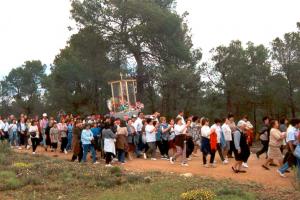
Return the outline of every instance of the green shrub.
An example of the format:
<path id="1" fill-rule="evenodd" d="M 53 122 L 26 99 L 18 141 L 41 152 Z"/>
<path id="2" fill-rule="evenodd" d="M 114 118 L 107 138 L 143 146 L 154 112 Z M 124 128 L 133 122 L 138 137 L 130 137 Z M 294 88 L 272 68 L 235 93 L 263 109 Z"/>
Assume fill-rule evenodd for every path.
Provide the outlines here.
<path id="1" fill-rule="evenodd" d="M 0 142 L 0 153 L 3 154 L 10 154 L 12 152 L 10 146 L 7 142 Z"/>
<path id="2" fill-rule="evenodd" d="M 1 191 L 6 190 L 11 190 L 19 188 L 23 186 L 25 184 L 22 181 L 17 178 L 15 173 L 11 171 L 1 171 L 0 174 L 0 189 Z"/>
<path id="3" fill-rule="evenodd" d="M 129 175 L 127 175 L 127 182 L 133 184 L 133 183 L 142 182 L 144 179 L 144 177 L 139 175 L 131 174 Z"/>
<path id="4" fill-rule="evenodd" d="M 197 190 L 192 190 L 181 194 L 180 196 L 182 200 L 211 200 L 215 199 L 216 195 L 211 191 L 206 189 L 195 189 Z"/>
<path id="5" fill-rule="evenodd" d="M 120 168 L 116 166 L 115 166 L 111 168 L 110 169 L 110 173 L 113 174 L 121 174 L 122 172 L 121 168 Z"/>
<path id="6" fill-rule="evenodd" d="M 34 176 L 29 176 L 23 177 L 23 183 L 26 185 L 40 185 L 42 182 L 40 178 L 36 176 L 32 175 Z"/>

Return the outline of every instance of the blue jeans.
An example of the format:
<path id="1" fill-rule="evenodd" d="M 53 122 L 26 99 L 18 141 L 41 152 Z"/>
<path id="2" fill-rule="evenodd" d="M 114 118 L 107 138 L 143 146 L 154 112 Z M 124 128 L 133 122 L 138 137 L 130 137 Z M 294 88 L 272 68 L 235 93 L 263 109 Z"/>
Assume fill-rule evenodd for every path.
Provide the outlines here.
<path id="1" fill-rule="evenodd" d="M 296 158 L 297 162 L 297 169 L 296 167 L 298 179 L 299 183 L 300 181 L 300 159 Z"/>
<path id="2" fill-rule="evenodd" d="M 20 145 L 19 144 L 19 140 L 18 133 L 15 131 L 9 133 L 9 137 L 10 145 L 13 146 L 15 145 L 16 146 Z"/>
<path id="3" fill-rule="evenodd" d="M 286 172 L 287 171 L 289 167 L 288 162 L 284 163 L 284 165 L 279 169 L 278 169 L 282 174 Z"/>
<path id="4" fill-rule="evenodd" d="M 125 163 L 125 151 L 122 149 L 117 149 L 118 161 L 122 163 Z"/>
<path id="5" fill-rule="evenodd" d="M 67 145 L 66 150 L 71 150 L 72 146 L 72 132 L 69 132 L 67 136 L 68 141 Z"/>
<path id="6" fill-rule="evenodd" d="M 89 150 L 90 150 L 92 155 L 93 161 L 94 162 L 96 162 L 96 153 L 94 147 L 94 145 L 92 144 L 84 144 L 82 145 L 83 149 L 83 155 L 82 162 L 86 162 L 87 155 Z"/>

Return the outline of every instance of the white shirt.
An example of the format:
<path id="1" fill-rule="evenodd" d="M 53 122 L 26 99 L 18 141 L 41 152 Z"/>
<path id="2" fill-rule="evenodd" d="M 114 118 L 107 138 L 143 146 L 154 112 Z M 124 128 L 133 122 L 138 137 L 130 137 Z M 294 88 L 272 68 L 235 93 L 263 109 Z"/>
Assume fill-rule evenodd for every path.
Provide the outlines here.
<path id="1" fill-rule="evenodd" d="M 184 133 L 186 129 L 186 128 L 185 124 L 181 125 L 176 124 L 174 127 L 175 136 L 176 135 L 180 135 Z"/>
<path id="2" fill-rule="evenodd" d="M 38 126 L 36 125 L 32 126 L 30 126 L 29 129 L 29 133 L 34 132 L 36 132 L 36 138 L 40 137 L 39 136 L 39 133 Z"/>
<path id="3" fill-rule="evenodd" d="M 135 122 L 133 124 L 134 127 L 137 132 L 141 132 L 142 130 L 143 125 L 142 120 L 143 119 L 137 118 Z"/>
<path id="4" fill-rule="evenodd" d="M 210 127 L 206 125 L 204 125 L 203 127 L 202 125 L 201 132 L 201 136 L 209 139 L 210 137 L 211 132 L 210 131 Z"/>
<path id="5" fill-rule="evenodd" d="M 9 127 L 9 123 L 7 122 L 3 123 L 5 124 L 4 127 L 3 131 L 8 132 Z"/>
<path id="6" fill-rule="evenodd" d="M 0 129 L 3 130 L 4 130 L 5 126 L 4 122 L 1 120 L 0 121 Z"/>
<path id="7" fill-rule="evenodd" d="M 146 125 L 145 129 L 146 135 L 146 142 L 156 142 L 156 132 L 154 131 L 155 127 L 152 125 Z"/>
<path id="8" fill-rule="evenodd" d="M 183 117 L 184 116 L 178 115 L 177 118 L 181 118 L 183 124 L 185 125 L 186 123 Z"/>
<path id="9" fill-rule="evenodd" d="M 215 131 L 217 135 L 217 143 L 220 143 L 221 133 L 221 127 L 216 124 L 213 124 L 211 127 L 211 129 L 215 129 Z"/>
<path id="10" fill-rule="evenodd" d="M 232 141 L 232 133 L 230 128 L 228 124 L 224 123 L 221 128 L 222 128 L 223 133 L 224 135 L 225 141 Z"/>

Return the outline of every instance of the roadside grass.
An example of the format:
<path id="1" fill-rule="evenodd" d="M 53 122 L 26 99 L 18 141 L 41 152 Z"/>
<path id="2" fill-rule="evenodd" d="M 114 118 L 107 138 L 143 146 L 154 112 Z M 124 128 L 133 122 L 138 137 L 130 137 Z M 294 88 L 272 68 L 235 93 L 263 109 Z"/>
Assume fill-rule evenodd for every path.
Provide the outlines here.
<path id="1" fill-rule="evenodd" d="M 61 199 L 73 199 L 126 200 L 150 200 L 154 199 L 171 200 L 176 199 L 180 200 L 183 193 L 201 189 L 211 191 L 216 200 L 250 200 L 259 199 L 263 200 L 272 199 L 300 199 L 299 193 L 292 188 L 289 190 L 270 190 L 269 188 L 267 193 L 265 187 L 259 184 L 252 182 L 241 184 L 229 179 L 217 180 L 210 178 L 197 176 L 188 178 L 173 174 L 169 174 L 158 171 L 151 171 L 142 173 L 130 171 L 126 171 L 119 167 L 105 168 L 102 164 L 98 165 L 74 163 L 54 158 L 47 157 L 42 155 L 20 154 L 14 152 L 6 145 L 0 143 L 0 196 L 4 199 L 42 199 L 46 200 Z"/>

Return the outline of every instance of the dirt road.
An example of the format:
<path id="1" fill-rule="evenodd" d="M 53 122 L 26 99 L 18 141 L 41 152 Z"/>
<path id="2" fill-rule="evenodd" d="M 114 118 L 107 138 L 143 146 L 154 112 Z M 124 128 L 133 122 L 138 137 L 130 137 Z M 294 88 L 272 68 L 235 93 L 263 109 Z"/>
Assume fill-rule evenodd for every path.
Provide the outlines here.
<path id="1" fill-rule="evenodd" d="M 225 165 L 222 164 L 218 155 L 216 155 L 217 167 L 215 168 L 207 168 L 203 167 L 202 162 L 202 158 L 200 152 L 198 152 L 197 157 L 193 157 L 191 161 L 188 162 L 189 166 L 187 167 L 182 167 L 179 162 L 172 165 L 169 161 L 165 160 L 157 159 L 156 161 L 140 159 L 135 159 L 131 161 L 126 162 L 126 164 L 122 165 L 126 170 L 135 171 L 159 171 L 171 173 L 176 173 L 180 174 L 185 173 L 191 173 L 194 175 L 196 175 L 208 177 L 212 177 L 218 179 L 230 179 L 235 180 L 241 182 L 255 182 L 263 185 L 267 187 L 292 187 L 295 179 L 293 172 L 287 174 L 287 178 L 281 178 L 276 171 L 278 167 L 269 167 L 272 169 L 270 171 L 264 170 L 261 166 L 265 159 L 262 158 L 258 160 L 255 155 L 256 154 L 251 154 L 248 162 L 249 168 L 247 169 L 247 173 L 243 174 L 242 173 L 236 174 L 231 170 L 232 163 L 234 162 L 234 158 L 229 160 L 229 164 Z M 69 160 L 71 159 L 72 153 L 65 154 L 61 153 L 46 152 L 43 148 L 38 147 L 37 154 L 41 154 L 52 157 L 56 155 L 59 158 Z M 25 153 L 31 153 L 31 150 L 15 150 L 16 152 Z M 119 165 L 117 162 L 112 165 Z M 105 162 L 101 161 L 101 166 Z"/>

